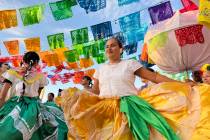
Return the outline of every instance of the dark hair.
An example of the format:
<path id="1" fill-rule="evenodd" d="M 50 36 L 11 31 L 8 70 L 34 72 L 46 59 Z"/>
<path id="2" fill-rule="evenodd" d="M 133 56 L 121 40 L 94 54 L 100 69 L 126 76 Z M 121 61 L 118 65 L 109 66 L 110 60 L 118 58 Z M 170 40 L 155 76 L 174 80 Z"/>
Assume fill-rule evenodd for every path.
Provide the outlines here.
<path id="1" fill-rule="evenodd" d="M 47 95 L 52 95 L 54 99 L 54 93 L 50 93 Z"/>
<path id="2" fill-rule="evenodd" d="M 0 62 L 0 67 L 2 67 L 3 62 Z"/>
<path id="3" fill-rule="evenodd" d="M 192 72 L 192 76 L 194 81 L 197 82 L 202 83 L 203 82 L 202 79 L 202 72 L 198 70 L 199 71 L 196 71 Z"/>
<path id="4" fill-rule="evenodd" d="M 210 65 L 208 67 L 207 65 L 207 69 L 206 67 L 207 71 L 210 71 Z"/>
<path id="5" fill-rule="evenodd" d="M 121 41 L 116 37 L 111 37 L 111 38 L 106 41 L 108 41 L 112 39 L 116 40 L 120 48 L 123 48 L 123 45 Z"/>
<path id="6" fill-rule="evenodd" d="M 64 89 L 59 89 L 58 92 L 62 92 L 63 90 Z"/>
<path id="7" fill-rule="evenodd" d="M 5 62 L 0 62 L 0 66 L 1 68 L 3 64 L 8 66 L 10 68 L 9 64 Z"/>
<path id="8" fill-rule="evenodd" d="M 30 52 L 25 53 L 23 57 L 23 61 L 31 66 L 32 66 L 36 63 L 38 63 L 40 59 L 38 54 L 37 53 L 33 51 L 28 51 Z"/>
<path id="9" fill-rule="evenodd" d="M 90 86 L 92 86 L 92 81 L 91 77 L 87 76 L 83 76 L 82 80 L 83 79 L 86 79 L 89 83 Z"/>

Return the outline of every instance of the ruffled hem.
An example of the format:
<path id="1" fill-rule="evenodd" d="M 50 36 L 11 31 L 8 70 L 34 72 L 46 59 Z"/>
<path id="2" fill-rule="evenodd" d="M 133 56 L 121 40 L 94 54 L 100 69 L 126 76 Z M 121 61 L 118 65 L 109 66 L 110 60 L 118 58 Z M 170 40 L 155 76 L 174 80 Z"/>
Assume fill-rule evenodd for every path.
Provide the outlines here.
<path id="1" fill-rule="evenodd" d="M 210 99 L 208 98 L 210 90 L 210 86 L 203 84 L 192 88 L 186 84 L 176 83 L 164 83 L 155 85 L 140 92 L 138 96 L 146 101 L 156 110 L 164 117 L 168 124 L 172 127 L 174 132 L 183 140 L 192 140 L 203 139 L 205 140 L 210 138 L 210 122 L 208 121 L 210 112 Z M 125 115 L 120 110 L 120 99 L 102 99 L 95 95 L 91 95 L 87 93 L 78 90 L 75 92 L 70 90 L 69 94 L 66 94 L 64 98 L 62 98 L 61 105 L 63 107 L 65 115 L 68 121 L 68 125 L 70 130 L 69 134 L 69 138 L 80 139 L 109 139 L 113 140 L 128 139 L 134 139 L 133 131 L 129 127 L 129 121 Z M 152 127 L 150 127 L 150 140 L 161 140 L 165 138 L 162 135 Z"/>
<path id="2" fill-rule="evenodd" d="M 34 97 L 25 97 L 25 96 L 20 99 L 20 97 L 15 96 L 8 100 L 5 104 L 0 110 L 0 135 L 1 139 L 18 140 L 16 139 L 31 140 L 45 140 L 52 139 L 63 140 L 67 139 L 68 128 L 65 122 L 63 113 L 60 109 L 53 106 L 47 105 L 42 104 L 38 98 Z"/>

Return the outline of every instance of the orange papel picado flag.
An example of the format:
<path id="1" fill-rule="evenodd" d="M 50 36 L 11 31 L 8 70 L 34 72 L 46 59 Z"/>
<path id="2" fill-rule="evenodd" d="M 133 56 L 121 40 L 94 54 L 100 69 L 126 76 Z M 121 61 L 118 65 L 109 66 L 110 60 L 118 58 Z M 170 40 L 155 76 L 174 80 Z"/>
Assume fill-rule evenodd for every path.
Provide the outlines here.
<path id="1" fill-rule="evenodd" d="M 25 46 L 27 51 L 31 51 L 40 52 L 41 48 L 40 50 L 40 38 L 38 37 L 34 38 L 29 38 L 24 40 Z"/>
<path id="2" fill-rule="evenodd" d="M 80 67 L 83 68 L 87 68 L 93 65 L 94 64 L 92 59 L 90 58 L 80 58 Z"/>
<path id="3" fill-rule="evenodd" d="M 85 75 L 90 77 L 94 77 L 93 76 L 95 72 L 95 69 L 89 69 L 85 71 Z"/>
<path id="4" fill-rule="evenodd" d="M 12 41 L 4 41 L 4 44 L 7 50 L 10 55 L 18 55 L 19 53 L 19 41 L 18 40 L 14 40 Z"/>
<path id="5" fill-rule="evenodd" d="M 16 10 L 3 10 L 5 11 L 0 11 L 0 30 L 7 29 L 7 28 L 16 27 L 18 23 L 17 21 L 17 17 Z"/>

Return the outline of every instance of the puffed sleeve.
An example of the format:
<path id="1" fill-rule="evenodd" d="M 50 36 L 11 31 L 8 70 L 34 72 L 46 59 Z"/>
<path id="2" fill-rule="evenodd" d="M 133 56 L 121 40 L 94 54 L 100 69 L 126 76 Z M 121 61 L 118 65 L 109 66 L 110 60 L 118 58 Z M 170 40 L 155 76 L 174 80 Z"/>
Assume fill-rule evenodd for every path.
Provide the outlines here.
<path id="1" fill-rule="evenodd" d="M 128 60 L 128 62 L 129 70 L 133 72 L 133 73 L 140 68 L 143 67 L 138 61 L 132 59 Z"/>
<path id="2" fill-rule="evenodd" d="M 16 72 L 12 70 L 10 70 L 6 71 L 6 72 L 2 74 L 3 79 L 4 77 L 4 82 L 6 82 L 11 84 L 15 81 L 16 75 L 15 77 L 16 73 Z"/>
<path id="3" fill-rule="evenodd" d="M 47 84 L 48 86 L 48 82 L 49 83 L 47 79 L 43 74 L 42 77 L 40 79 L 40 85 L 39 83 L 40 88 L 45 87 Z"/>

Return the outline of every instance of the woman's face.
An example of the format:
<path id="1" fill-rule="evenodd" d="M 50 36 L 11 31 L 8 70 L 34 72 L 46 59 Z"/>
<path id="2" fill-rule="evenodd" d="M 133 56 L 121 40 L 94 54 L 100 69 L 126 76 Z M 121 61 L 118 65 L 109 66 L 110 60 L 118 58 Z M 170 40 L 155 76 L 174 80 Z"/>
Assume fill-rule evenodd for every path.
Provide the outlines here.
<path id="1" fill-rule="evenodd" d="M 23 61 L 21 63 L 21 67 L 26 70 L 27 69 L 29 68 L 29 64 L 28 64 Z"/>
<path id="2" fill-rule="evenodd" d="M 21 62 L 21 67 L 26 70 L 28 70 L 30 66 L 29 64 L 24 61 Z M 39 64 L 35 62 L 32 66 L 32 68 L 35 68 L 36 69 L 38 65 Z"/>
<path id="3" fill-rule="evenodd" d="M 1 72 L 6 72 L 9 68 L 8 64 L 4 63 L 3 63 L 1 67 Z"/>
<path id="4" fill-rule="evenodd" d="M 209 84 L 210 84 L 210 71 L 207 71 L 203 73 L 202 79 L 204 83 Z"/>
<path id="5" fill-rule="evenodd" d="M 106 56 L 107 56 L 109 60 L 113 60 L 120 59 L 120 58 L 122 51 L 122 47 L 121 49 L 116 39 L 112 38 L 113 39 L 109 39 L 106 44 L 106 49 L 105 50 Z"/>
<path id="6" fill-rule="evenodd" d="M 83 78 L 81 82 L 82 85 L 85 86 L 89 86 L 89 81 L 85 78 Z"/>

